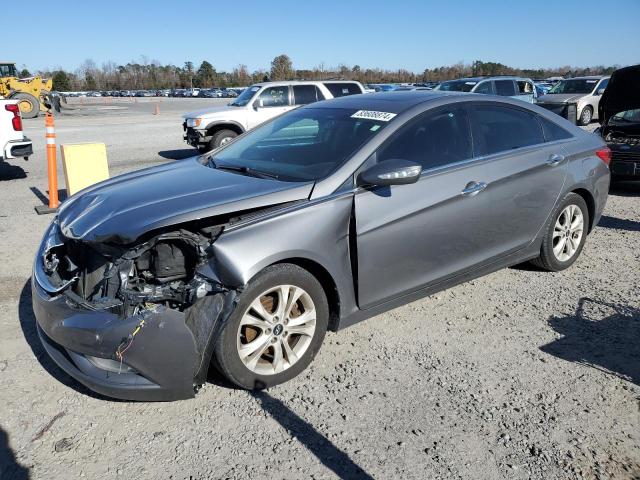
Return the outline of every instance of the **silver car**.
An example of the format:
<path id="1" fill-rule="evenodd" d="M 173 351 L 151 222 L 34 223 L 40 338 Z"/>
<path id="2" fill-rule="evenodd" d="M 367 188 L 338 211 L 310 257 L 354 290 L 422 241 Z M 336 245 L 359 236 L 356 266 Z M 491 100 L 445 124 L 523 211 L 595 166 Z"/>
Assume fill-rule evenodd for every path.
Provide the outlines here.
<path id="1" fill-rule="evenodd" d="M 530 103 L 535 103 L 538 95 L 534 83 L 531 79 L 527 78 L 511 76 L 497 76 L 493 77 L 485 76 L 478 77 L 464 78 L 443 82 L 436 86 L 434 90 L 465 92 L 487 94 L 492 94 L 514 98 Z"/>
<path id="2" fill-rule="evenodd" d="M 561 80 L 552 87 L 548 93 L 538 98 L 538 104 L 566 118 L 572 116 L 571 120 L 575 119 L 578 125 L 587 125 L 593 120 L 598 120 L 598 108 L 600 99 L 608 84 L 610 77 L 596 76 L 588 76 Z M 569 113 L 568 106 L 574 106 L 574 110 Z"/>
<path id="3" fill-rule="evenodd" d="M 46 232 L 33 263 L 32 296 L 38 331 L 46 351 L 67 373 L 96 392 L 125 399 L 166 400 L 192 397 L 205 379 L 210 363 L 241 389 L 265 388 L 292 379 L 306 368 L 317 353 L 327 330 L 335 331 L 424 296 L 508 266 L 530 260 L 543 270 L 558 271 L 573 265 L 601 215 L 609 190 L 609 151 L 598 136 L 585 132 L 542 108 L 504 97 L 458 93 L 414 91 L 350 96 L 316 103 L 288 112 L 205 155 L 119 176 L 87 189 L 67 200 Z"/>

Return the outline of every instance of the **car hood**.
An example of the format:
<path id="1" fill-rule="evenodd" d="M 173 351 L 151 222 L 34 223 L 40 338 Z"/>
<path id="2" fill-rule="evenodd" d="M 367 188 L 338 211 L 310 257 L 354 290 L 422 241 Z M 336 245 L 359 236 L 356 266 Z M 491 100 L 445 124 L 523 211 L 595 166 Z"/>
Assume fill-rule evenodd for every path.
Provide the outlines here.
<path id="1" fill-rule="evenodd" d="M 603 125 L 606 124 L 609 118 L 617 113 L 628 110 L 640 109 L 640 65 L 636 65 L 617 70 L 613 73 L 599 103 L 599 118 Z"/>
<path id="2" fill-rule="evenodd" d="M 66 200 L 59 209 L 58 220 L 64 237 L 90 242 L 105 242 L 129 245 L 142 235 L 153 230 L 185 222 L 275 205 L 308 198 L 314 182 L 297 183 L 258 178 L 210 168 L 201 164 L 198 157 L 192 158 L 115 177 L 84 190 Z"/>
<path id="3" fill-rule="evenodd" d="M 218 114 L 223 114 L 227 115 L 231 111 L 237 111 L 242 107 L 231 107 L 227 105 L 223 105 L 225 106 L 214 107 L 203 109 L 198 110 L 189 112 L 182 115 L 183 119 L 192 118 L 216 116 Z"/>
<path id="4" fill-rule="evenodd" d="M 572 103 L 576 102 L 581 98 L 586 96 L 589 94 L 546 94 L 538 97 L 537 103 Z"/>

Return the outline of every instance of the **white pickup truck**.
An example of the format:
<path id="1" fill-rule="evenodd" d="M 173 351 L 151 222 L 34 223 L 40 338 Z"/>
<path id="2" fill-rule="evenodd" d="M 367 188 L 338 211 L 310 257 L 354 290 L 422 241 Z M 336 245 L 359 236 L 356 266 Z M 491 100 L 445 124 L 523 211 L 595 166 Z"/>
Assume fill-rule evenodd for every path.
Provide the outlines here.
<path id="1" fill-rule="evenodd" d="M 239 135 L 272 118 L 297 107 L 318 101 L 349 95 L 365 93 L 365 89 L 359 82 L 351 81 L 283 81 L 279 82 L 267 82 L 255 84 L 246 89 L 228 105 L 190 112 L 183 115 L 184 141 L 203 152 L 217 148 Z"/>
<path id="2" fill-rule="evenodd" d="M 0 97 L 0 160 L 24 157 L 25 161 L 33 152 L 31 140 L 25 137 L 22 125 L 22 120 L 17 100 L 5 100 Z"/>

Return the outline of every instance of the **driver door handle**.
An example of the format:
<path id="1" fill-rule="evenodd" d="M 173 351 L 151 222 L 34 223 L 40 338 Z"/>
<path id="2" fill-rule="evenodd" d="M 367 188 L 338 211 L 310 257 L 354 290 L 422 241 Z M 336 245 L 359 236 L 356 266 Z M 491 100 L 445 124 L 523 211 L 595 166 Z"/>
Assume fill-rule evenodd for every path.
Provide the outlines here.
<path id="1" fill-rule="evenodd" d="M 486 182 L 470 181 L 461 192 L 461 195 L 466 196 L 472 196 L 476 195 L 484 190 L 488 185 Z"/>
<path id="2" fill-rule="evenodd" d="M 557 154 L 551 154 L 548 159 L 546 163 L 550 166 L 554 166 L 558 165 L 563 162 L 565 158 L 563 155 Z"/>

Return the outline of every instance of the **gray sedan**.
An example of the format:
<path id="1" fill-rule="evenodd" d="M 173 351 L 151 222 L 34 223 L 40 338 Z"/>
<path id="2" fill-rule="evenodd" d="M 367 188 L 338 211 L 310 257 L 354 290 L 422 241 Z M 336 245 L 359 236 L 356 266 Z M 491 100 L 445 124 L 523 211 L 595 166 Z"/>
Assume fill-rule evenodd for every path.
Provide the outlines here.
<path id="1" fill-rule="evenodd" d="M 319 350 L 327 330 L 338 330 L 400 305 L 507 266 L 530 261 L 542 270 L 561 271 L 577 260 L 590 230 L 598 223 L 608 194 L 610 153 L 603 141 L 544 109 L 508 98 L 454 93 L 414 91 L 351 96 L 315 104 L 286 113 L 205 155 L 116 177 L 89 188 L 67 200 L 45 234 L 34 263 L 33 302 L 40 337 L 47 352 L 67 373 L 96 392 L 125 399 L 166 400 L 192 397 L 204 381 L 211 363 L 235 385 L 249 389 L 268 387 L 291 379 L 304 370 Z"/>

